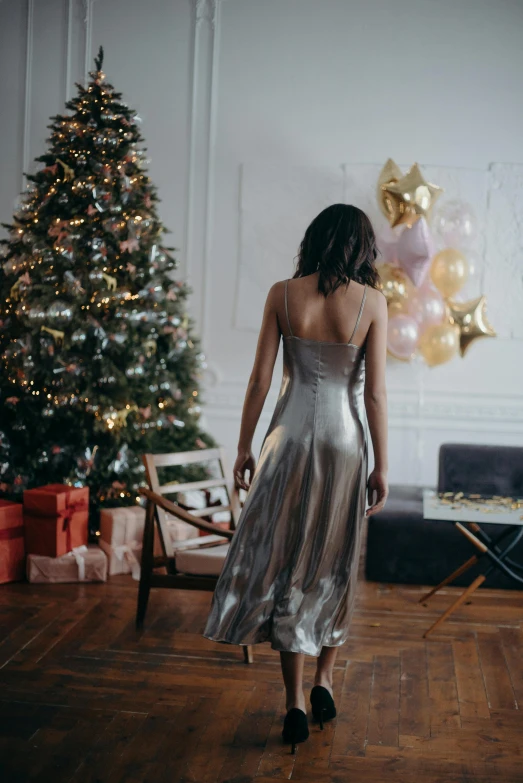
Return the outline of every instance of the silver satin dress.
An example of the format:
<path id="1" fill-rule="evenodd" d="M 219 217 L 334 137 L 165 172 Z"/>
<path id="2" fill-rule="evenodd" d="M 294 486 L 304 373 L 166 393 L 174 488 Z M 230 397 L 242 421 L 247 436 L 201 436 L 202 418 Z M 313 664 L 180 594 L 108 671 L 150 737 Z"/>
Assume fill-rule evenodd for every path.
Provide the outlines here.
<path id="1" fill-rule="evenodd" d="M 356 324 L 349 344 L 302 339 L 291 334 L 285 282 L 285 305 L 289 335 L 283 338 L 283 378 L 275 410 L 263 442 L 259 460 L 214 594 L 204 636 L 215 641 L 245 645 L 268 641 L 274 650 L 298 652 L 318 656 L 323 646 L 339 646 L 346 641 L 355 597 L 362 521 L 364 516 L 367 473 L 367 449 L 364 421 L 364 349 L 351 344 L 362 314 L 366 296 L 365 288 Z"/>

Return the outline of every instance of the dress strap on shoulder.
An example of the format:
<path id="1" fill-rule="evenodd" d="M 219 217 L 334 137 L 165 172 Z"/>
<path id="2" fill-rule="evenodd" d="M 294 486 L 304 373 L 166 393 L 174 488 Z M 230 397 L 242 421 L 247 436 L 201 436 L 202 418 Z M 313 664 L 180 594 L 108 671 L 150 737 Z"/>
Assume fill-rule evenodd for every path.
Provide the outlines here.
<path id="1" fill-rule="evenodd" d="M 348 342 L 351 343 L 357 330 L 359 326 L 365 303 L 367 291 L 367 284 L 365 284 L 361 303 L 356 321 L 352 334 Z"/>
<path id="2" fill-rule="evenodd" d="M 290 337 L 291 336 L 293 336 L 292 328 L 291 327 L 289 318 L 288 305 L 288 297 L 287 292 L 288 284 L 288 280 L 289 279 L 285 280 L 285 310 L 287 322 Z"/>

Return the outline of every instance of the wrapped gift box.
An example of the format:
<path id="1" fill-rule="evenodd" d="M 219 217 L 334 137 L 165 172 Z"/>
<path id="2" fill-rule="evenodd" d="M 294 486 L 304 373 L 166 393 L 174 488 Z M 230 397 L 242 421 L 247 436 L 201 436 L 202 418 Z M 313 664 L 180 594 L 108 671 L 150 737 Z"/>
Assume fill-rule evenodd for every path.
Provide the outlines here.
<path id="1" fill-rule="evenodd" d="M 0 583 L 4 583 L 23 580 L 25 576 L 25 549 L 22 504 L 15 503 L 0 499 Z"/>
<path id="2" fill-rule="evenodd" d="M 208 490 L 196 490 L 179 493 L 177 500 L 183 509 L 188 511 L 199 510 L 215 506 L 228 505 L 228 499 L 225 488 L 217 488 L 212 492 Z M 227 511 L 211 512 L 206 515 L 198 517 L 205 521 L 215 524 L 218 529 L 231 529 L 231 514 Z M 194 536 L 196 529 L 186 523 L 182 522 L 180 523 L 186 527 L 190 528 L 190 536 L 188 535 L 176 540 L 183 540 Z M 200 530 L 198 534 L 203 537 L 208 535 L 207 531 Z"/>
<path id="3" fill-rule="evenodd" d="M 107 558 L 104 552 L 97 546 L 81 546 L 60 557 L 55 558 L 31 554 L 27 556 L 27 577 L 29 582 L 34 583 L 105 582 L 107 577 Z"/>
<path id="4" fill-rule="evenodd" d="M 100 547 L 106 554 L 109 560 L 109 575 L 132 573 L 134 579 L 139 579 L 140 569 L 140 560 L 145 519 L 145 509 L 139 506 L 103 509 L 100 518 L 100 534 L 99 543 Z"/>
<path id="5" fill-rule="evenodd" d="M 23 503 L 24 509 L 25 545 L 27 554 L 35 554 L 54 558 L 59 557 L 76 548 L 87 544 L 88 536 L 89 487 L 78 488 L 60 484 L 51 484 L 43 487 L 24 491 Z"/>
<path id="6" fill-rule="evenodd" d="M 196 528 L 189 524 L 163 511 L 163 519 L 168 531 L 170 539 L 173 544 L 180 541 L 184 541 L 193 537 L 196 533 Z M 191 492 L 178 493 L 173 501 L 179 504 L 183 509 L 190 510 L 204 507 L 204 497 L 201 491 L 189 491 Z"/>

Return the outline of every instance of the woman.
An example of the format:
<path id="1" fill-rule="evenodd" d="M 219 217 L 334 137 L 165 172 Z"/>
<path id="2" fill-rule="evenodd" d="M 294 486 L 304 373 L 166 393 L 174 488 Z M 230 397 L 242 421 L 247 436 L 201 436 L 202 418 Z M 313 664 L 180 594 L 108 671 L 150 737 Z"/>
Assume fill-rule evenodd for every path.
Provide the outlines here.
<path id="1" fill-rule="evenodd" d="M 237 486 L 249 490 L 232 543 L 215 591 L 204 635 L 212 640 L 245 645 L 267 641 L 280 653 L 287 708 L 282 738 L 294 746 L 309 736 L 302 682 L 304 655 L 318 656 L 315 684 L 310 695 L 313 717 L 322 723 L 337 715 L 332 694 L 332 676 L 338 647 L 346 641 L 354 601 L 366 487 L 370 506 L 366 516 L 382 511 L 387 495 L 387 421 L 385 376 L 387 309 L 374 264 L 377 253 L 374 233 L 368 217 L 356 207 L 336 203 L 319 214 L 307 229 L 299 251 L 297 269 L 292 280 L 275 283 L 268 294 L 254 365 L 246 394 L 234 473 Z M 281 336 L 283 340 L 283 378 L 277 404 L 261 450 L 257 470 L 250 445 L 270 385 Z M 374 468 L 367 481 L 367 450 L 364 423 L 365 406 L 374 454 Z"/>

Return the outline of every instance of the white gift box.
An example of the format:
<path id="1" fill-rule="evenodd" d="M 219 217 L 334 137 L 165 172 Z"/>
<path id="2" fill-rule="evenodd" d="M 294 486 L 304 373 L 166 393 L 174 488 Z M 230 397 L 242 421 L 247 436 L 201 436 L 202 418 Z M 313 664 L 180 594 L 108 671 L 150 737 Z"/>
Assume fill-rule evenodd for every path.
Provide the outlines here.
<path id="1" fill-rule="evenodd" d="M 175 519 L 175 518 L 166 514 L 164 518 L 171 541 L 173 543 L 180 541 L 184 541 L 193 537 L 195 533 L 196 528 L 182 520 Z"/>
<path id="2" fill-rule="evenodd" d="M 111 508 L 101 510 L 99 546 L 107 555 L 109 562 L 109 575 L 126 574 L 131 573 L 134 580 L 140 580 L 140 565 L 144 526 L 145 522 L 145 508 L 141 506 L 129 506 L 131 507 Z M 168 515 L 164 514 L 165 523 L 170 538 L 173 543 L 186 540 L 192 538 L 196 532 L 194 527 L 182 521 Z"/>
<path id="3" fill-rule="evenodd" d="M 131 573 L 134 579 L 140 579 L 140 563 L 145 517 L 145 509 L 141 506 L 102 509 L 100 520 L 100 533 L 99 544 L 101 549 L 106 553 L 109 560 L 109 575 L 124 574 Z"/>
<path id="4" fill-rule="evenodd" d="M 107 578 L 107 557 L 98 547 L 81 545 L 68 553 L 58 558 L 29 554 L 27 560 L 27 578 L 30 583 L 62 583 L 85 582 L 104 582 Z"/>
<path id="5" fill-rule="evenodd" d="M 178 494 L 178 501 L 182 504 L 190 509 L 202 509 L 207 507 L 207 499 L 203 490 L 193 490 L 192 491 L 182 492 Z M 218 487 L 212 489 L 210 493 L 210 502 L 215 504 L 217 500 L 223 505 L 228 505 L 229 501 L 225 487 Z M 231 516 L 230 511 L 217 511 L 213 513 L 211 509 L 208 515 L 212 517 L 212 522 L 230 522 Z M 192 528 L 192 535 L 194 535 L 194 528 Z"/>
<path id="6" fill-rule="evenodd" d="M 183 541 L 193 538 L 197 533 L 197 529 L 193 526 L 181 520 L 176 519 L 165 513 L 165 521 L 167 525 L 172 543 Z M 206 507 L 204 493 L 198 490 L 182 492 L 177 494 L 176 501 L 190 509 L 202 509 Z"/>

